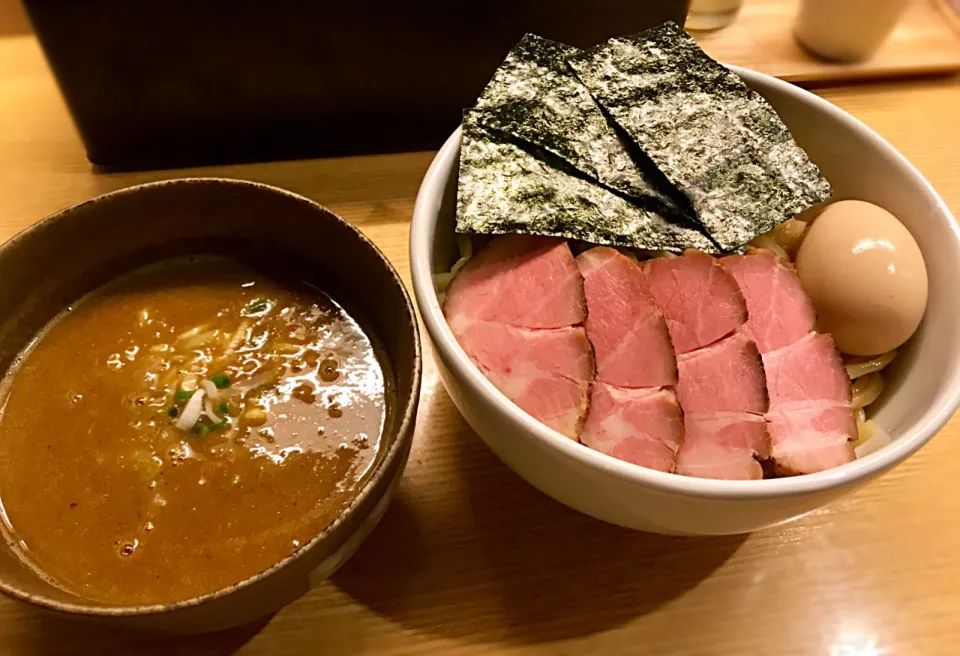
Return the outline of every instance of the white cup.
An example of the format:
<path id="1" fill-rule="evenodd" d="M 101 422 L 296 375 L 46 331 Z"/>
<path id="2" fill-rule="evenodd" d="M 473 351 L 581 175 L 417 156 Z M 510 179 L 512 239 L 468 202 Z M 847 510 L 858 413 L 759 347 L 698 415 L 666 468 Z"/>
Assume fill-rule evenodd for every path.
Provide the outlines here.
<path id="1" fill-rule="evenodd" d="M 690 0 L 685 27 L 690 30 L 699 31 L 709 31 L 719 29 L 732 23 L 741 7 L 743 0 Z"/>
<path id="2" fill-rule="evenodd" d="M 909 0 L 801 0 L 795 27 L 795 36 L 800 43 L 814 53 L 828 60 L 852 62 L 868 58 L 877 50 L 895 26 Z"/>

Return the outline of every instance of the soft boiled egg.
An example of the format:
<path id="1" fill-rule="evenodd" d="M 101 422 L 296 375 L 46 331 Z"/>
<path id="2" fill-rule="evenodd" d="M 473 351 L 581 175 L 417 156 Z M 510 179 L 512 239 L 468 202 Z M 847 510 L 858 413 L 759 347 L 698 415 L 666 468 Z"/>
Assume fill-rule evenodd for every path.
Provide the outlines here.
<path id="1" fill-rule="evenodd" d="M 796 256 L 796 268 L 805 289 L 817 311 L 819 330 L 831 333 L 839 351 L 853 355 L 877 355 L 901 346 L 917 329 L 925 310 L 928 293 L 928 279 L 924 261 L 916 241 L 899 220 L 883 208 L 859 200 L 845 200 L 828 205 L 809 228 Z"/>

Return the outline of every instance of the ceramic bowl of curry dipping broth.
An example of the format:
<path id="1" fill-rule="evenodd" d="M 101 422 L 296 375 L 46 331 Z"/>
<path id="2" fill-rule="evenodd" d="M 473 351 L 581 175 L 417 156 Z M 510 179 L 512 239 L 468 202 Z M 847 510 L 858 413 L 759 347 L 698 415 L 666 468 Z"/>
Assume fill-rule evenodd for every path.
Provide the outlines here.
<path id="1" fill-rule="evenodd" d="M 421 378 L 420 344 L 414 308 L 397 273 L 380 251 L 355 228 L 314 202 L 280 189 L 246 181 L 193 178 L 148 184 L 109 193 L 54 214 L 12 238 L 0 248 L 0 370 L 7 374 L 20 354 L 44 326 L 79 298 L 124 274 L 149 264 L 200 255 L 248 261 L 318 287 L 335 300 L 364 331 L 383 373 L 383 423 L 379 447 L 349 499 L 342 504 L 331 523 L 269 567 L 231 585 L 173 603 L 119 605 L 98 601 L 70 592 L 25 565 L 7 538 L 0 550 L 0 590 L 11 597 L 57 613 L 90 618 L 127 627 L 183 633 L 210 631 L 238 625 L 274 612 L 309 589 L 310 582 L 324 579 L 350 557 L 383 516 L 404 469 L 411 444 Z"/>
<path id="2" fill-rule="evenodd" d="M 918 450 L 950 419 L 960 403 L 960 323 L 956 287 L 960 274 L 960 232 L 947 206 L 916 168 L 879 135 L 837 107 L 811 93 L 767 75 L 731 66 L 747 85 L 765 97 L 833 186 L 834 200 L 859 199 L 879 205 L 898 217 L 918 242 L 929 276 L 929 298 L 923 323 L 885 374 L 887 385 L 873 415 L 875 423 L 889 434 L 893 442 L 852 462 L 820 473 L 766 480 L 728 481 L 683 476 L 646 469 L 597 452 L 544 426 L 508 400 L 471 362 L 446 322 L 432 276 L 449 271 L 458 256 L 454 229 L 461 134 L 458 129 L 437 154 L 420 188 L 410 235 L 411 266 L 415 295 L 427 331 L 433 343 L 441 380 L 468 423 L 506 465 L 541 491 L 572 508 L 608 522 L 643 531 L 685 535 L 721 535 L 745 533 L 789 521 L 841 497 L 899 464 Z"/>

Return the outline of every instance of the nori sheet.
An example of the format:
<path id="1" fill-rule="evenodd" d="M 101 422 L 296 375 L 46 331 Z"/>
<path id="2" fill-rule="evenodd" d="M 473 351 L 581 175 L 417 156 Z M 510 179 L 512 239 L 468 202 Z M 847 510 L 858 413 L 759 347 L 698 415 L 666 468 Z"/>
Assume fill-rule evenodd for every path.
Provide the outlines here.
<path id="1" fill-rule="evenodd" d="M 486 234 L 521 233 L 562 237 L 594 243 L 654 250 L 681 251 L 689 247 L 715 254 L 719 250 L 709 239 L 695 228 L 666 220 L 658 213 L 645 209 L 581 176 L 556 156 L 504 134 L 480 125 L 474 115 L 468 112 L 464 117 L 457 199 L 457 231 L 463 233 Z"/>
<path id="2" fill-rule="evenodd" d="M 747 88 L 737 76 L 705 54 L 676 24 L 668 22 L 632 37 L 618 37 L 568 60 L 593 97 L 640 147 L 675 186 L 689 198 L 707 232 L 725 251 L 736 248 L 807 208 L 831 197 L 830 185 L 796 142 L 773 108 L 759 94 Z"/>
<path id="3" fill-rule="evenodd" d="M 581 49 L 528 33 L 509 53 L 481 94 L 474 108 L 476 119 L 485 126 L 528 142 L 560 157 L 577 170 L 614 190 L 624 193 L 644 205 L 693 220 L 693 213 L 685 201 L 647 159 L 645 172 L 632 158 L 620 136 L 568 64 L 568 59 L 582 53 Z"/>

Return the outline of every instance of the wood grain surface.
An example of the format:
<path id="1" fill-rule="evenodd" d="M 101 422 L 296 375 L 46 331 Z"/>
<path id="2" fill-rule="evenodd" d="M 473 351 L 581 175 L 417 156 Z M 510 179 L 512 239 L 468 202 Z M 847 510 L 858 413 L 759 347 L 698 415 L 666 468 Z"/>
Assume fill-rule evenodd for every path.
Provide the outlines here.
<path id="1" fill-rule="evenodd" d="M 695 33 L 698 43 L 712 56 L 718 60 L 747 67 L 794 82 L 818 82 L 893 77 L 954 72 L 960 70 L 960 22 L 945 0 L 911 0 L 896 28 L 874 56 L 862 62 L 848 64 L 827 62 L 813 55 L 799 45 L 793 36 L 793 27 L 800 0 L 744 0 L 743 6 L 734 23 L 722 30 Z"/>
<path id="2" fill-rule="evenodd" d="M 833 656 L 875 656 L 881 654 L 956 654 L 960 648 L 960 529 L 960 423 L 955 419 L 932 443 L 898 469 L 845 500 L 781 528 L 738 537 L 703 539 L 669 538 L 626 531 L 579 515 L 533 490 L 497 460 L 458 415 L 429 362 L 424 379 L 418 430 L 406 476 L 383 522 L 347 566 L 302 599 L 259 624 L 203 637 L 169 638 L 125 633 L 47 615 L 19 603 L 0 598 L 0 654 L 242 654 L 263 656 L 385 654 L 825 654 Z M 280 185 L 324 203 L 368 234 L 386 252 L 408 282 L 407 230 L 419 182 L 432 156 L 428 153 L 251 165 L 116 175 L 92 171 L 33 37 L 0 36 L 0 241 L 57 209 L 101 193 L 145 181 L 188 175 L 240 177 Z M 960 209 L 960 79 L 949 78 L 820 89 L 819 93 L 866 122 L 900 149 L 932 182 L 956 214 Z"/>

